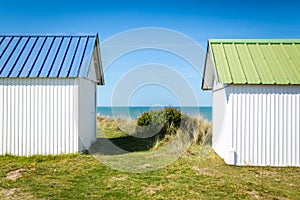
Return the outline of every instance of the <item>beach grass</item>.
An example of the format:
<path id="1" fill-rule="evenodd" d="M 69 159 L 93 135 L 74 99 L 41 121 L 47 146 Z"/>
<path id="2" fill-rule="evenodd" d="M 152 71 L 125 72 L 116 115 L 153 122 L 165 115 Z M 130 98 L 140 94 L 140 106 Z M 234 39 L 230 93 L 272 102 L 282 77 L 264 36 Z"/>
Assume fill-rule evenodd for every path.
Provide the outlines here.
<path id="1" fill-rule="evenodd" d="M 28 157 L 6 156 L 0 156 L 0 199 L 300 199 L 300 171 L 300 167 L 251 167 L 247 166 L 241 167 L 226 165 L 222 159 L 214 153 L 209 146 L 203 146 L 193 141 L 181 156 L 164 167 L 155 170 L 151 170 L 154 165 L 147 165 L 138 162 L 140 157 L 154 153 L 166 146 L 172 138 L 161 141 L 146 141 L 149 147 L 145 149 L 135 149 L 129 147 L 140 142 L 140 140 L 128 140 L 127 146 L 122 146 L 130 152 L 114 155 L 102 155 L 110 159 L 115 158 L 122 163 L 138 163 L 133 167 L 146 166 L 145 170 L 138 173 L 133 173 L 125 169 L 118 170 L 96 159 L 95 155 L 85 154 L 79 154 L 52 156 L 34 156 Z M 117 126 L 115 120 L 109 119 L 98 120 L 98 135 L 110 139 L 122 139 L 117 145 L 126 142 L 130 134 Z M 125 120 L 124 124 L 134 124 L 130 121 Z M 158 154 L 154 159 L 159 159 L 162 154 Z"/>

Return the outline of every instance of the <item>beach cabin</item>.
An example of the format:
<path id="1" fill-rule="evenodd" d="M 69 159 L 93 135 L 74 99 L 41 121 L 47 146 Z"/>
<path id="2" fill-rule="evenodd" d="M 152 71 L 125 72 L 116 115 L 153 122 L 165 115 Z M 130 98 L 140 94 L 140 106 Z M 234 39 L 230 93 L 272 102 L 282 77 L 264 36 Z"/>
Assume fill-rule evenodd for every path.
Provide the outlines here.
<path id="1" fill-rule="evenodd" d="M 212 119 L 213 133 L 213 148 L 228 164 L 233 165 L 276 166 L 300 166 L 300 40 L 296 39 L 265 40 L 253 39 L 249 40 L 237 39 L 213 39 L 208 41 L 208 45 L 202 83 L 202 90 L 212 90 L 213 105 L 213 115 Z"/>
<path id="2" fill-rule="evenodd" d="M 73 36 L 45 35 L 0 35 L 0 155 L 8 154 L 26 156 L 37 154 L 50 154 L 75 153 L 89 148 L 92 142 L 96 140 L 96 86 L 104 84 L 100 53 L 100 48 L 98 35 L 77 35 Z"/>

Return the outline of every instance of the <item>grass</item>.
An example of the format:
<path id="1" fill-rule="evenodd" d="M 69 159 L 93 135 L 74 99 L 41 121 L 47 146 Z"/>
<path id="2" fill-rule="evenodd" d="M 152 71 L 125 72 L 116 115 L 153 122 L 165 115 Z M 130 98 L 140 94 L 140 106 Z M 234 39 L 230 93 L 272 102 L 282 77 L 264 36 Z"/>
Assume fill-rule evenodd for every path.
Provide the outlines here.
<path id="1" fill-rule="evenodd" d="M 300 168 L 294 167 L 239 167 L 226 165 L 212 150 L 193 143 L 187 151 L 182 152 L 182 156 L 167 166 L 154 171 L 146 170 L 142 173 L 134 173 L 112 169 L 109 165 L 101 163 L 92 155 L 75 154 L 71 155 L 47 156 L 17 157 L 13 156 L 0 156 L 0 199 L 300 199 Z M 102 118 L 99 122 L 99 136 L 108 138 L 118 144 L 128 141 L 127 146 L 123 144 L 130 152 L 119 154 L 108 154 L 98 155 L 110 160 L 117 160 L 115 165 L 126 166 L 127 164 L 136 165 L 131 167 L 146 166 L 145 169 L 156 167 L 153 163 L 157 163 L 162 156 L 165 160 L 165 156 L 159 151 L 168 145 L 168 140 L 161 144 L 157 145 L 157 141 L 150 139 L 144 143 L 148 145 L 147 149 L 135 149 L 131 146 L 140 142 L 140 140 L 126 140 L 133 136 L 126 134 L 116 125 L 116 121 Z M 149 165 L 145 165 L 143 155 L 147 160 L 149 156 L 156 161 Z M 131 123 L 120 119 L 123 124 Z"/>

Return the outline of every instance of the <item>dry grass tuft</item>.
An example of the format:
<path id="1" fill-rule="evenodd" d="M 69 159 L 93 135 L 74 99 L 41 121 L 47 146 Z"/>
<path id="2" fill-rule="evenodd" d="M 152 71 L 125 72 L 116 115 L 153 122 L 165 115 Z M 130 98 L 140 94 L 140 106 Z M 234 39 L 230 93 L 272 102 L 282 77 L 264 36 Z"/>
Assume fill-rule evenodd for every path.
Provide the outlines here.
<path id="1" fill-rule="evenodd" d="M 15 181 L 16 180 L 22 176 L 22 173 L 20 172 L 27 170 L 22 168 L 20 169 L 19 169 L 12 171 L 8 172 L 6 176 L 7 179 Z"/>
<path id="2" fill-rule="evenodd" d="M 154 194 L 163 189 L 164 188 L 160 185 L 158 186 L 150 185 L 144 188 L 144 192 L 146 192 L 148 194 Z"/>

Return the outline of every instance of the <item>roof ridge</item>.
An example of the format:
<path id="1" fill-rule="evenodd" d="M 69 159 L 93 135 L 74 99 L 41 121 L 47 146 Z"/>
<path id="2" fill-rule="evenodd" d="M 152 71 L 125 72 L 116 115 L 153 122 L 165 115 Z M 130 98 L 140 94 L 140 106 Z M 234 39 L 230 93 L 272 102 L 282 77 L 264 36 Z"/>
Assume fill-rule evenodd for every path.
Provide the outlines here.
<path id="1" fill-rule="evenodd" d="M 288 39 L 281 38 L 275 39 L 277 38 L 263 39 L 223 39 L 219 38 L 221 39 L 209 39 L 208 42 L 211 43 L 300 43 L 300 38 L 286 38 Z"/>
<path id="2" fill-rule="evenodd" d="M 94 33 L 96 34 L 0 34 L 0 37 L 97 37 L 98 33 Z"/>

